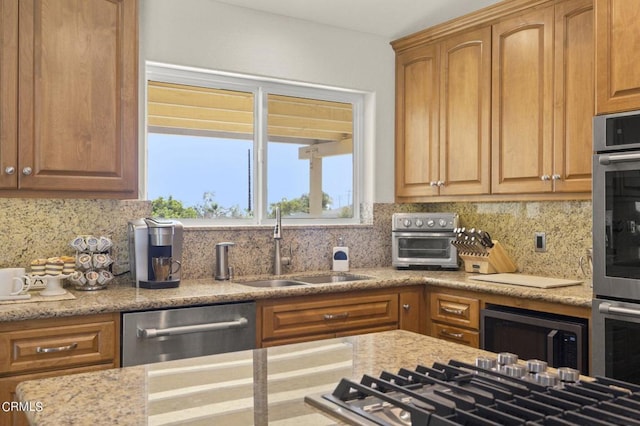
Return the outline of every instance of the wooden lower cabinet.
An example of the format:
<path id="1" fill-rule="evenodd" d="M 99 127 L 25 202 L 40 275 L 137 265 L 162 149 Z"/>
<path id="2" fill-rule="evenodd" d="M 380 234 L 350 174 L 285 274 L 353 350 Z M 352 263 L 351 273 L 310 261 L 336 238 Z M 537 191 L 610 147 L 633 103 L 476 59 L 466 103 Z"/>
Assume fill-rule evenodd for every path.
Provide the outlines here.
<path id="1" fill-rule="evenodd" d="M 22 381 L 52 377 L 68 374 L 86 372 L 119 367 L 119 345 L 120 315 L 116 313 L 87 316 L 20 321 L 0 324 L 0 402 L 14 401 L 16 387 Z M 0 426 L 11 425 L 24 425 L 28 424 L 24 413 L 6 410 L 0 411 Z"/>
<path id="2" fill-rule="evenodd" d="M 479 348 L 479 343 L 480 335 L 479 331 L 474 331 L 446 324 L 432 322 L 430 329 L 430 336 L 469 346 L 476 348 Z"/>
<path id="3" fill-rule="evenodd" d="M 424 305 L 424 291 L 422 287 L 411 287 L 399 290 L 361 291 L 333 294 L 271 299 L 258 302 L 257 347 L 264 347 L 315 340 L 396 329 L 400 328 L 425 333 L 427 325 L 423 319 Z"/>

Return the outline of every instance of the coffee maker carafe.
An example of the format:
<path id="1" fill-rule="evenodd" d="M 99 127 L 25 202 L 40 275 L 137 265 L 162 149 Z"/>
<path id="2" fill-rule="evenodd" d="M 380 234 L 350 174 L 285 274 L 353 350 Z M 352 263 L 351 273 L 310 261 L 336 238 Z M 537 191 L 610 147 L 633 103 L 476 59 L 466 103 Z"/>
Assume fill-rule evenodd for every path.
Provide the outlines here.
<path id="1" fill-rule="evenodd" d="M 129 249 L 129 257 L 131 276 L 136 287 L 152 289 L 173 288 L 179 286 L 181 273 L 181 262 L 183 238 L 183 227 L 180 222 L 173 220 L 165 220 L 149 218 L 130 221 L 128 227 Z"/>

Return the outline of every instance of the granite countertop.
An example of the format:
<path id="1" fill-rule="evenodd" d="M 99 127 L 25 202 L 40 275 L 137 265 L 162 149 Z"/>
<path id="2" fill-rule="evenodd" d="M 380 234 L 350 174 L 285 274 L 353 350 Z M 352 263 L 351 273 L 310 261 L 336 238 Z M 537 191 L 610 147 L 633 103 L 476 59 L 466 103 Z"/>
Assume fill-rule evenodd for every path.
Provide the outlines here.
<path id="1" fill-rule="evenodd" d="M 273 278 L 264 276 L 240 277 L 233 281 L 217 281 L 213 279 L 183 280 L 178 288 L 157 290 L 140 289 L 127 285 L 113 285 L 104 290 L 85 292 L 66 288 L 76 297 L 72 300 L 68 300 L 27 303 L 0 304 L 0 321 L 14 321 L 31 319 L 167 308 L 294 296 L 332 293 L 368 289 L 399 287 L 411 285 L 434 285 L 522 298 L 534 299 L 576 306 L 590 307 L 592 300 L 592 290 L 588 282 L 575 286 L 546 289 L 473 281 L 468 278 L 477 275 L 459 271 L 432 271 L 398 270 L 390 268 L 355 269 L 349 273 L 368 276 L 372 279 L 349 282 L 274 288 L 256 288 L 243 285 L 239 282 L 255 279 Z M 307 272 L 295 274 L 290 276 L 313 275 Z M 327 274 L 326 270 L 316 274 Z"/>
<path id="2" fill-rule="evenodd" d="M 384 332 L 195 358 L 23 382 L 16 389 L 20 401 L 29 403 L 32 408 L 27 414 L 31 423 L 39 426 L 72 424 L 77 425 L 159 425 L 191 421 L 195 424 L 237 425 L 246 424 L 276 424 L 332 425 L 336 422 L 305 403 L 303 399 L 305 395 L 331 392 L 342 377 L 360 380 L 363 374 L 377 375 L 383 370 L 396 373 L 401 367 L 413 368 L 420 364 L 427 366 L 452 359 L 473 363 L 477 356 L 496 356 L 488 352 L 401 330 Z"/>

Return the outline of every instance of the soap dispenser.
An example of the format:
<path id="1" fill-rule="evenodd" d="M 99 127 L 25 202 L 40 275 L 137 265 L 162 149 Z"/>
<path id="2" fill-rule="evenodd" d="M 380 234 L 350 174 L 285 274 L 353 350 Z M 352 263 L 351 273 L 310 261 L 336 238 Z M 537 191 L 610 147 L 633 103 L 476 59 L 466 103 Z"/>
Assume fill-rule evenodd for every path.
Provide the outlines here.
<path id="1" fill-rule="evenodd" d="M 335 271 L 344 272 L 349 271 L 349 248 L 344 245 L 342 236 L 338 241 L 338 246 L 333 247 L 333 265 L 332 270 Z"/>

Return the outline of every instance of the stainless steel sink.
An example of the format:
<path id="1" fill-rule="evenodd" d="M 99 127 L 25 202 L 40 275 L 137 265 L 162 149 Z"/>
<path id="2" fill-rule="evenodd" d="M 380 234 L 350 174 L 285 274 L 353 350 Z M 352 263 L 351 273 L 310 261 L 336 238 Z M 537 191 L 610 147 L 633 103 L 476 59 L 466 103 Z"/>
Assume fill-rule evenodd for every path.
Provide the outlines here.
<path id="1" fill-rule="evenodd" d="M 299 286 L 303 286 L 308 284 L 300 281 L 291 280 L 287 279 L 267 279 L 265 280 L 261 280 L 242 282 L 236 282 L 239 284 L 254 287 L 278 287 Z"/>
<path id="2" fill-rule="evenodd" d="M 317 284 L 336 283 L 343 282 L 364 280 L 371 279 L 371 277 L 351 274 L 327 274 L 325 275 L 308 276 L 300 277 L 296 277 L 295 280 L 310 284 Z"/>

